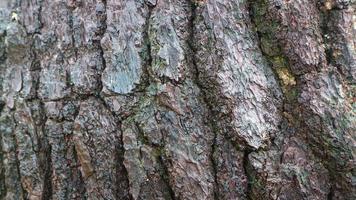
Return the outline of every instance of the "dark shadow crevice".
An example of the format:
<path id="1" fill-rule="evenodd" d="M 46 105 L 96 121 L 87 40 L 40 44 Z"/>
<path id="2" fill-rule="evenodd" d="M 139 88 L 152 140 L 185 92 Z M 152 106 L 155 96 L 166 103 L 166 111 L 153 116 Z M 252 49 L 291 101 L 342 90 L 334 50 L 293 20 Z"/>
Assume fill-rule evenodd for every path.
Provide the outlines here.
<path id="1" fill-rule="evenodd" d="M 213 108 L 208 97 L 206 87 L 201 83 L 200 76 L 200 72 L 198 68 L 196 57 L 197 55 L 197 51 L 196 46 L 194 42 L 196 39 L 195 31 L 196 31 L 195 24 L 197 20 L 197 11 L 198 3 L 194 0 L 190 0 L 191 8 L 191 14 L 189 22 L 189 38 L 188 45 L 190 49 L 191 56 L 190 56 L 190 64 L 192 67 L 191 72 L 193 75 L 193 80 L 195 84 L 196 84 L 200 91 L 199 99 L 208 109 L 208 114 L 209 118 L 207 126 L 209 127 L 213 134 L 213 138 L 211 142 L 211 152 L 209 152 L 209 156 L 212 167 L 211 171 L 213 176 L 214 184 L 213 189 L 214 187 L 213 195 L 214 193 L 214 199 L 217 200 L 219 199 L 219 192 L 217 172 L 218 172 L 216 160 L 215 156 L 214 156 L 217 150 L 217 137 L 219 133 L 219 128 L 216 121 L 213 116 Z"/>

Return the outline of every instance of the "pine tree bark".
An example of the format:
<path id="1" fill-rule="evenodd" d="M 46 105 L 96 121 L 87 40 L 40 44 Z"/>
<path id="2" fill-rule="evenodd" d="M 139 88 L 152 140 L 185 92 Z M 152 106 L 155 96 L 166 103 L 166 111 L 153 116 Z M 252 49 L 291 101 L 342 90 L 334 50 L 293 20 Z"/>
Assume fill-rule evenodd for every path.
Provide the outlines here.
<path id="1" fill-rule="evenodd" d="M 56 199 L 281 199 L 356 199 L 355 145 L 356 141 L 356 2 L 352 0 L 124 0 L 0 0 L 0 199 Z"/>

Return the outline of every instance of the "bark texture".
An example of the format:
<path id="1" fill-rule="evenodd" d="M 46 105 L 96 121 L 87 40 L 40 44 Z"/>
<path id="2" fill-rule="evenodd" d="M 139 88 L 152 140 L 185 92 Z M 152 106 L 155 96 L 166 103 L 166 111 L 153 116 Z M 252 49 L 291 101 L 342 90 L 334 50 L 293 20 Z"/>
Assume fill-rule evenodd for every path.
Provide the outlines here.
<path id="1" fill-rule="evenodd" d="M 12 200 L 25 199 L 33 200 L 98 199 L 200 199 L 261 199 L 356 200 L 356 173 L 355 169 L 356 135 L 356 6 L 355 0 L 0 0 L 0 199 Z"/>

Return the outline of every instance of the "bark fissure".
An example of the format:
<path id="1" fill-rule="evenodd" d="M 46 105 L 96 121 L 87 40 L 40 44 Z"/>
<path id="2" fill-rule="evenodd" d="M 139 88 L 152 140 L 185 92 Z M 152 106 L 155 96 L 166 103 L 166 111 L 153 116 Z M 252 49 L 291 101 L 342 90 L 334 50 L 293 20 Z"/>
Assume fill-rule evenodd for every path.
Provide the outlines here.
<path id="1" fill-rule="evenodd" d="M 20 163 L 19 158 L 18 143 L 19 143 L 16 138 L 16 134 L 15 132 L 18 125 L 16 121 L 14 118 L 13 114 L 11 114 L 11 119 L 14 123 L 12 137 L 13 142 L 14 140 L 14 152 L 15 156 L 14 157 L 15 167 L 18 174 L 18 179 L 20 186 L 19 190 L 21 191 L 19 195 L 20 198 L 25 199 L 26 197 L 27 192 L 24 188 L 22 182 L 22 176 L 20 170 Z"/>
<path id="2" fill-rule="evenodd" d="M 176 200 L 176 197 L 174 191 L 171 186 L 171 182 L 169 173 L 166 164 L 162 155 L 162 153 L 164 150 L 164 144 L 159 150 L 161 153 L 158 157 L 159 164 L 162 168 L 161 177 L 168 189 L 169 196 L 171 200 Z"/>
<path id="3" fill-rule="evenodd" d="M 251 171 L 252 169 L 251 164 L 249 160 L 249 154 L 253 151 L 246 149 L 243 154 L 243 165 L 244 171 L 247 177 L 247 181 L 248 183 L 246 191 L 246 198 L 249 200 L 254 199 L 252 195 L 253 189 L 252 191 L 253 183 L 253 173 L 256 173 Z"/>
<path id="4" fill-rule="evenodd" d="M 217 175 L 217 168 L 215 159 L 214 155 L 216 151 L 218 129 L 219 129 L 214 119 L 213 118 L 213 113 L 212 109 L 211 104 L 207 103 L 210 101 L 207 98 L 206 91 L 200 80 L 199 74 L 199 70 L 197 66 L 196 57 L 197 55 L 195 47 L 197 45 L 193 42 L 196 40 L 195 31 L 195 22 L 197 19 L 197 15 L 196 11 L 197 7 L 197 2 L 193 0 L 190 0 L 191 8 L 191 14 L 192 12 L 191 18 L 189 21 L 190 34 L 189 35 L 190 41 L 189 39 L 188 44 L 193 55 L 191 57 L 191 64 L 193 67 L 193 71 L 192 69 L 194 83 L 196 84 L 201 91 L 201 95 L 200 98 L 203 104 L 204 103 L 208 108 L 208 113 L 209 119 L 211 116 L 211 118 L 208 122 L 208 126 L 212 131 L 214 135 L 212 140 L 211 143 L 211 152 L 209 153 L 210 161 L 212 165 L 212 172 L 214 180 L 214 198 L 215 200 L 219 199 L 219 193 Z"/>
<path id="5" fill-rule="evenodd" d="M 101 41 L 103 38 L 103 34 L 106 32 L 107 28 L 106 17 L 107 19 L 106 9 L 107 11 L 107 4 L 106 0 L 102 0 L 104 1 L 100 1 L 104 4 L 104 12 L 103 14 L 101 10 L 99 13 L 96 13 L 99 23 L 100 28 L 99 29 L 97 35 L 98 33 L 98 39 L 95 40 L 95 43 L 98 45 L 100 53 L 100 57 L 102 61 L 102 65 L 103 67 L 101 71 L 99 85 L 98 89 L 98 93 L 102 91 L 103 90 L 102 75 L 103 71 L 105 70 L 107 65 L 106 62 L 104 55 L 104 51 L 102 46 Z"/>

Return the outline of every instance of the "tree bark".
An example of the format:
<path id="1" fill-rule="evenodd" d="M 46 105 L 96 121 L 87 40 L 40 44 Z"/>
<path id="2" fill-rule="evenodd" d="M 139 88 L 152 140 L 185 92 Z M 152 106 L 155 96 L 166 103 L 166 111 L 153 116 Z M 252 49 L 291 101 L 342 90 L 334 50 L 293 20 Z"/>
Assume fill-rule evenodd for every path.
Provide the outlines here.
<path id="1" fill-rule="evenodd" d="M 56 199 L 257 199 L 356 199 L 355 147 L 356 143 L 356 4 L 354 0 L 111 0 L 0 0 L 0 199 Z"/>

